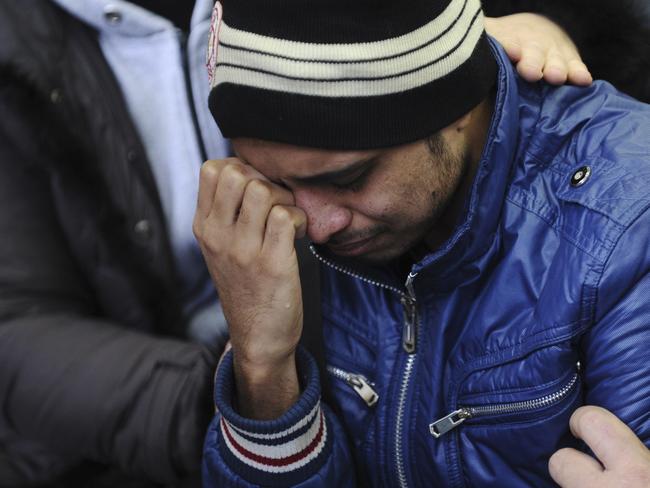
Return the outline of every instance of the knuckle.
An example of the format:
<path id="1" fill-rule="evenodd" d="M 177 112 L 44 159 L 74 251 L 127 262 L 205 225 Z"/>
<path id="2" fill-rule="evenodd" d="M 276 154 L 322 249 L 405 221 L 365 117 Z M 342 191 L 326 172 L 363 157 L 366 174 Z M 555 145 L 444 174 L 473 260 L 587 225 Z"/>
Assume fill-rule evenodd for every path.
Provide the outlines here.
<path id="1" fill-rule="evenodd" d="M 240 184 L 244 182 L 246 178 L 241 168 L 240 164 L 229 163 L 223 168 L 222 173 L 222 177 L 228 185 L 235 185 Z"/>
<path id="2" fill-rule="evenodd" d="M 243 254 L 236 254 L 232 256 L 231 256 L 230 260 L 236 267 L 241 268 L 246 268 L 249 266 L 250 262 L 247 258 L 247 256 Z"/>
<path id="3" fill-rule="evenodd" d="M 201 166 L 200 171 L 200 179 L 204 180 L 213 181 L 217 179 L 219 175 L 222 164 L 220 161 L 214 160 L 209 160 L 204 162 Z"/>
<path id="4" fill-rule="evenodd" d="M 547 67 L 552 67 L 558 69 L 566 69 L 566 64 L 563 58 L 559 57 L 550 57 L 547 62 Z"/>
<path id="5" fill-rule="evenodd" d="M 242 162 L 236 157 L 232 157 L 232 156 L 224 159 L 223 161 L 228 164 L 242 165 Z"/>
<path id="6" fill-rule="evenodd" d="M 524 45 L 523 49 L 526 56 L 530 58 L 534 57 L 537 59 L 543 58 L 545 56 L 546 50 L 543 45 L 536 41 L 529 41 Z"/>
<path id="7" fill-rule="evenodd" d="M 258 179 L 252 179 L 248 184 L 246 190 L 246 197 L 254 200 L 258 202 L 266 201 L 271 198 L 272 191 L 268 183 Z"/>
<path id="8" fill-rule="evenodd" d="M 573 69 L 587 69 L 586 65 L 579 59 L 577 59 L 573 58 L 575 59 L 571 59 L 568 61 L 568 65 Z"/>
<path id="9" fill-rule="evenodd" d="M 247 267 L 250 263 L 250 259 L 247 253 L 240 249 L 235 250 L 231 248 L 228 252 L 228 260 L 234 264 L 238 267 L 242 268 Z"/>
<path id="10" fill-rule="evenodd" d="M 257 257 L 257 253 L 255 248 L 245 241 L 238 239 L 235 242 L 228 246 L 224 251 L 228 260 L 240 269 L 250 268 L 255 262 Z"/>
<path id="11" fill-rule="evenodd" d="M 212 259 L 220 258 L 221 254 L 221 250 L 219 246 L 213 241 L 204 241 L 201 246 L 205 254 Z"/>
<path id="12" fill-rule="evenodd" d="M 195 217 L 192 224 L 192 230 L 193 234 L 198 241 L 201 241 L 202 237 L 202 224 L 196 215 Z"/>
<path id="13" fill-rule="evenodd" d="M 219 233 L 209 227 L 207 228 L 202 228 L 199 232 L 201 233 L 201 237 L 199 240 L 200 245 L 213 256 L 220 256 L 223 252 L 222 248 L 223 244 Z"/>
<path id="14" fill-rule="evenodd" d="M 291 221 L 291 215 L 288 209 L 279 205 L 277 205 L 272 208 L 270 212 L 269 217 L 273 224 L 280 225 L 285 225 Z"/>

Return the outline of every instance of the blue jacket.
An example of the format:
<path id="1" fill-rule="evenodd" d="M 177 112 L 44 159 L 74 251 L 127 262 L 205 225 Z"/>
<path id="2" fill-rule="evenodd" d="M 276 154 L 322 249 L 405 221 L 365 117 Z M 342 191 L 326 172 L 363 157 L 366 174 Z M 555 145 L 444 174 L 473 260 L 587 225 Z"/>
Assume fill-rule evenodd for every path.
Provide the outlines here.
<path id="1" fill-rule="evenodd" d="M 552 486 L 546 463 L 553 452 L 564 446 L 582 447 L 571 435 L 568 422 L 572 412 L 582 404 L 602 405 L 624 420 L 647 445 L 650 438 L 650 107 L 622 95 L 607 83 L 596 82 L 589 88 L 555 87 L 520 82 L 503 52 L 495 47 L 499 68 L 495 107 L 488 138 L 463 219 L 450 240 L 412 267 L 408 279 L 390 266 L 367 269 L 315 250 L 323 264 L 322 300 L 327 362 L 337 406 L 321 405 L 317 368 L 307 353 L 299 351 L 297 363 L 303 383 L 302 397 L 283 417 L 273 421 L 252 421 L 238 416 L 232 406 L 232 359 L 228 356 L 218 371 L 215 394 L 218 413 L 206 439 L 204 463 L 205 487 L 296 486 L 305 487 L 388 486 L 453 487 L 476 486 Z"/>

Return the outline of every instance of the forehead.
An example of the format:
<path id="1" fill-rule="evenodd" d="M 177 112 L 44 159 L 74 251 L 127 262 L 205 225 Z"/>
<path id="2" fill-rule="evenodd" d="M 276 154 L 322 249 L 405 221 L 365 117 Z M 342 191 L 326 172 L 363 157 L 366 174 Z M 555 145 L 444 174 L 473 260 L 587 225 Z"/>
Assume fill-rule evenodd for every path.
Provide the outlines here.
<path id="1" fill-rule="evenodd" d="M 304 178 L 327 172 L 340 170 L 359 162 L 375 158 L 381 154 L 382 150 L 343 151 L 295 146 L 281 143 L 244 138 L 232 139 L 233 148 L 237 156 L 269 178 Z"/>

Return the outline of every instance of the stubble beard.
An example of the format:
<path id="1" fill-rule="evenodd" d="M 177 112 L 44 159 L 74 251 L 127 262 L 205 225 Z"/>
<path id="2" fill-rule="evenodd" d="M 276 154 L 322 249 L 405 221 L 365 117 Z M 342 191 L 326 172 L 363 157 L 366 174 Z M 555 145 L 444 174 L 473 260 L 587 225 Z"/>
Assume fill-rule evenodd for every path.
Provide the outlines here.
<path id="1" fill-rule="evenodd" d="M 438 132 L 427 140 L 427 144 L 429 151 L 429 166 L 436 176 L 432 185 L 435 189 L 430 192 L 429 214 L 418 223 L 412 225 L 417 232 L 402 248 L 394 258 L 402 256 L 408 252 L 416 262 L 418 261 L 438 247 L 451 236 L 456 225 L 448 225 L 447 214 L 450 210 L 452 202 L 456 197 L 463 198 L 458 193 L 471 165 L 471 159 L 467 148 L 463 149 L 462 154 L 454 153 Z"/>
<path id="2" fill-rule="evenodd" d="M 436 176 L 431 185 L 437 190 L 430 190 L 429 212 L 423 217 L 413 221 L 402 229 L 391 231 L 395 238 L 395 243 L 384 250 L 381 249 L 356 258 L 360 261 L 372 265 L 378 265 L 383 264 L 409 253 L 420 258 L 434 250 L 431 244 L 433 242 L 440 244 L 450 237 L 453 228 L 446 228 L 442 223 L 454 197 L 464 197 L 457 194 L 463 181 L 468 176 L 468 169 L 471 165 L 471 160 L 468 149 L 463 150 L 462 154 L 457 154 L 452 151 L 440 134 L 436 134 L 427 140 L 429 155 L 428 165 Z M 382 231 L 390 230 L 387 228 Z"/>

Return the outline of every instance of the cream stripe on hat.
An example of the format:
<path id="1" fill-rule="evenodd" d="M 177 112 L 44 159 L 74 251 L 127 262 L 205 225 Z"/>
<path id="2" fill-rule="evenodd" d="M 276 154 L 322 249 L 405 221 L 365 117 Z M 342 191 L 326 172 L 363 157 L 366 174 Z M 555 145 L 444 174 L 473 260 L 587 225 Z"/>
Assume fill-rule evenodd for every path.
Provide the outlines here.
<path id="1" fill-rule="evenodd" d="M 470 57 L 483 31 L 483 18 L 479 0 L 452 0 L 443 13 L 427 24 L 405 35 L 381 41 L 347 44 L 332 44 L 295 42 L 251 33 L 231 28 L 224 22 L 220 25 L 218 53 L 214 62 L 215 66 L 212 87 L 227 83 L 298 94 L 328 97 L 359 97 L 389 94 L 415 88 L 443 77 L 453 71 Z"/>

